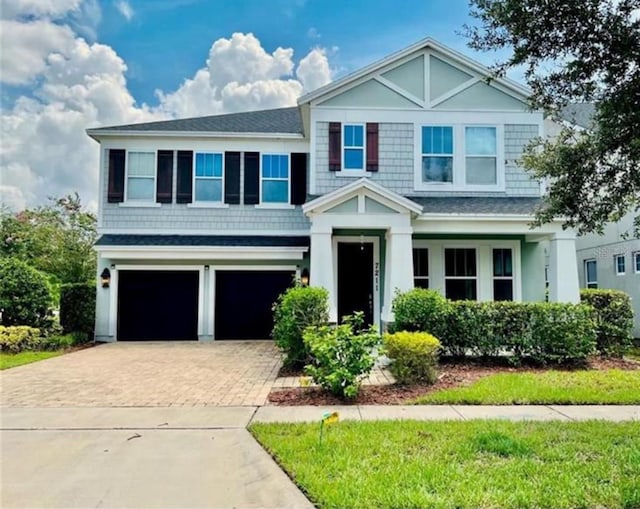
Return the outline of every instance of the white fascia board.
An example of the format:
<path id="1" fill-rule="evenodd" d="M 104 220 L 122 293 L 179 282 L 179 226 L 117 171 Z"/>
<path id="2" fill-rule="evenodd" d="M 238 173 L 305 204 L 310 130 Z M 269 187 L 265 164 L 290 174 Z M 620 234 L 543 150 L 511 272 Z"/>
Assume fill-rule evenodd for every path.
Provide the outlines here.
<path id="1" fill-rule="evenodd" d="M 94 248 L 102 258 L 113 259 L 196 260 L 301 260 L 308 249 L 307 247 L 260 247 L 250 246 L 246 247 L 228 246 L 213 247 L 209 246 L 95 246 Z"/>
<path id="2" fill-rule="evenodd" d="M 508 78 L 494 77 L 487 67 L 459 52 L 443 45 L 431 38 L 428 37 L 411 45 L 348 75 L 334 82 L 328 84 L 308 94 L 301 96 L 298 100 L 298 105 L 309 103 L 318 99 L 338 89 L 342 88 L 363 77 L 372 74 L 390 64 L 420 50 L 432 49 L 440 53 L 449 59 L 470 69 L 495 83 L 503 86 L 507 92 L 521 100 L 526 99 L 531 95 L 531 90 L 524 86 Z"/>
<path id="3" fill-rule="evenodd" d="M 425 214 L 411 222 L 415 233 L 462 234 L 524 235 L 530 239 L 543 235 L 556 236 L 562 233 L 562 225 L 560 221 L 555 221 L 532 229 L 531 224 L 535 216 L 525 215 L 507 215 L 501 216 L 450 214 Z"/>
<path id="4" fill-rule="evenodd" d="M 305 135 L 298 133 L 262 133 L 240 132 L 191 131 L 160 131 L 120 130 L 101 130 L 87 129 L 86 134 L 98 142 L 103 137 L 156 137 L 179 138 L 239 138 L 262 139 L 304 139 Z"/>

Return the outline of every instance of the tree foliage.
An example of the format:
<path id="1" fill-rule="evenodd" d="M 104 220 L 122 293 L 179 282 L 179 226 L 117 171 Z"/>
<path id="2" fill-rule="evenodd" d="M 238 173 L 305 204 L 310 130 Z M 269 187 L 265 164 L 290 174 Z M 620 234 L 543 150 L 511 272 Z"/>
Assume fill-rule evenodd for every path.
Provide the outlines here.
<path id="1" fill-rule="evenodd" d="M 15 258 L 0 259 L 0 310 L 2 314 L 1 324 L 7 326 L 26 326 L 39 328 L 48 327 L 49 323 L 49 310 L 52 299 L 48 283 L 44 274 Z"/>
<path id="2" fill-rule="evenodd" d="M 511 56 L 493 67 L 498 76 L 515 67 L 524 66 L 525 78 L 532 91 L 531 106 L 535 109 L 542 109 L 556 121 L 567 117 L 567 105 L 579 103 L 594 103 L 595 111 L 587 129 L 565 124 L 556 140 L 538 140 L 528 148 L 523 164 L 538 178 L 551 180 L 548 196 L 536 217 L 536 224 L 547 223 L 555 217 L 565 217 L 565 226 L 576 227 L 579 232 L 602 231 L 605 221 L 616 221 L 629 212 L 635 212 L 635 235 L 640 235 L 640 149 L 640 0 L 470 0 L 473 16 L 480 24 L 464 27 L 470 46 L 477 50 L 490 51 L 511 49 Z"/>
<path id="3" fill-rule="evenodd" d="M 0 257 L 9 257 L 16 258 L 49 275 L 55 283 L 69 283 L 84 282 L 95 279 L 96 263 L 96 256 L 92 249 L 97 236 L 95 215 L 83 209 L 79 195 L 75 194 L 49 200 L 50 204 L 14 213 L 6 209 L 2 210 L 0 218 Z"/>

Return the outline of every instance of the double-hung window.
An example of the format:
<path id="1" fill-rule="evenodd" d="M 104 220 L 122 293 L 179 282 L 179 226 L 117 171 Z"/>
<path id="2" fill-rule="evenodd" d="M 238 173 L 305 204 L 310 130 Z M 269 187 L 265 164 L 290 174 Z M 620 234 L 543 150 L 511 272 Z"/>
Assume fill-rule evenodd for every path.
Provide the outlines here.
<path id="1" fill-rule="evenodd" d="M 513 253 L 512 249 L 504 248 L 493 248 L 493 301 L 513 301 Z"/>
<path id="2" fill-rule="evenodd" d="M 285 154 L 262 154 L 261 182 L 261 202 L 271 204 L 289 204 L 289 156 Z"/>
<path id="3" fill-rule="evenodd" d="M 413 248 L 414 287 L 418 288 L 429 288 L 429 252 L 427 248 Z"/>
<path id="4" fill-rule="evenodd" d="M 593 259 L 589 260 L 585 260 L 584 262 L 585 280 L 587 288 L 596 289 L 598 288 L 597 275 L 597 264 L 596 260 Z"/>
<path id="5" fill-rule="evenodd" d="M 445 248 L 445 293 L 447 298 L 453 300 L 477 300 L 477 271 L 476 250 L 472 248 Z"/>
<path id="6" fill-rule="evenodd" d="M 155 152 L 127 151 L 127 185 L 126 200 L 152 202 L 154 201 L 156 185 L 155 184 L 156 173 L 155 166 Z"/>
<path id="7" fill-rule="evenodd" d="M 345 124 L 343 127 L 343 168 L 346 171 L 365 171 L 365 154 L 366 154 L 364 125 L 360 124 Z"/>
<path id="8" fill-rule="evenodd" d="M 422 126 L 422 141 L 421 174 L 423 183 L 453 183 L 453 178 L 454 154 L 453 127 L 449 126 Z"/>
<path id="9" fill-rule="evenodd" d="M 195 169 L 194 176 L 195 202 L 222 202 L 223 198 L 223 157 L 221 153 L 196 153 L 194 160 Z"/>
<path id="10" fill-rule="evenodd" d="M 467 126 L 465 129 L 465 183 L 471 185 L 497 185 L 497 136 L 495 127 Z"/>
<path id="11" fill-rule="evenodd" d="M 636 274 L 640 274 L 640 251 L 633 253 L 634 258 L 635 272 Z"/>
<path id="12" fill-rule="evenodd" d="M 623 254 L 618 254 L 620 255 L 615 255 L 615 265 L 616 275 L 624 275 L 626 272 L 626 262 L 625 255 Z"/>

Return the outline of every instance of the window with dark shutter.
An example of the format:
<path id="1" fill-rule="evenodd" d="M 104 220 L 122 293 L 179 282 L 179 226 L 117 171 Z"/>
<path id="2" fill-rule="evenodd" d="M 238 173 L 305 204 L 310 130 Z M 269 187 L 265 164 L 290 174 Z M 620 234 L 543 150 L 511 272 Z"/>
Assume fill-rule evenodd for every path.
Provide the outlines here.
<path id="1" fill-rule="evenodd" d="M 177 184 L 176 203 L 192 203 L 192 192 L 193 180 L 192 176 L 193 170 L 193 151 L 178 151 L 177 162 Z"/>
<path id="2" fill-rule="evenodd" d="M 341 123 L 337 122 L 331 122 L 329 125 L 329 171 L 341 171 Z"/>
<path id="3" fill-rule="evenodd" d="M 224 176 L 225 186 L 224 201 L 228 204 L 240 204 L 240 152 L 225 152 L 225 165 Z"/>
<path id="4" fill-rule="evenodd" d="M 174 151 L 168 150 L 159 150 L 157 156 L 157 171 L 156 194 L 156 203 L 172 203 L 173 166 L 174 164 Z"/>
<path id="5" fill-rule="evenodd" d="M 378 123 L 366 123 L 366 171 L 373 172 L 378 171 Z"/>
<path id="6" fill-rule="evenodd" d="M 124 201 L 125 164 L 126 151 L 122 149 L 112 149 L 108 151 L 108 203 L 118 203 Z"/>
<path id="7" fill-rule="evenodd" d="M 307 153 L 291 153 L 291 173 L 290 188 L 291 204 L 296 205 L 301 205 L 305 203 L 307 194 Z"/>
<path id="8" fill-rule="evenodd" d="M 260 186 L 259 179 L 259 152 L 244 152 L 244 204 L 259 204 L 259 199 Z"/>

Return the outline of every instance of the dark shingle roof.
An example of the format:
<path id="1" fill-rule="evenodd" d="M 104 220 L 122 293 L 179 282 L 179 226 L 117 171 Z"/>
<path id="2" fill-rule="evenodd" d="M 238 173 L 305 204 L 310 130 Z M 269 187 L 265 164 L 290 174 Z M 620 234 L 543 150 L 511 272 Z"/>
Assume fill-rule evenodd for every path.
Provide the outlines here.
<path id="1" fill-rule="evenodd" d="M 302 121 L 298 107 L 274 109 L 218 115 L 172 120 L 151 122 L 89 129 L 90 132 L 98 134 L 102 131 L 124 131 L 201 132 L 250 133 L 274 133 L 299 134 L 303 133 Z"/>
<path id="2" fill-rule="evenodd" d="M 595 112 L 595 105 L 592 103 L 578 103 L 576 104 L 568 104 L 560 113 L 561 117 L 567 121 L 579 126 L 586 128 L 591 128 L 593 125 L 593 119 Z"/>
<path id="3" fill-rule="evenodd" d="M 516 197 L 415 197 L 409 196 L 408 198 L 419 204 L 423 207 L 423 213 L 479 214 L 532 215 L 537 207 L 542 201 L 538 198 Z"/>
<path id="4" fill-rule="evenodd" d="M 96 246 L 213 246 L 217 247 L 224 246 L 251 247 L 309 247 L 309 237 L 303 236 L 242 236 L 220 235 L 146 235 L 124 234 L 104 234 L 96 242 Z"/>

